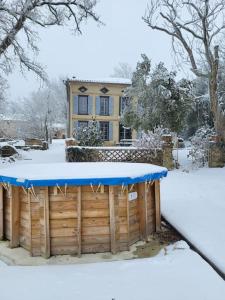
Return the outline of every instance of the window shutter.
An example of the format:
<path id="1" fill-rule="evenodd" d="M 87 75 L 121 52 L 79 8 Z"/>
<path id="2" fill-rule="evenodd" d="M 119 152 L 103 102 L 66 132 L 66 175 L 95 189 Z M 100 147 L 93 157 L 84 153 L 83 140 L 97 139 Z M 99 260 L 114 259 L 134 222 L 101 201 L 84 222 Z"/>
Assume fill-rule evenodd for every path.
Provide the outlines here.
<path id="1" fill-rule="evenodd" d="M 122 97 L 119 97 L 119 114 L 121 117 L 122 111 Z"/>
<path id="2" fill-rule="evenodd" d="M 113 122 L 109 122 L 109 139 L 110 141 L 113 140 Z"/>
<path id="3" fill-rule="evenodd" d="M 114 98 L 110 96 L 109 99 L 109 115 L 112 116 L 114 111 Z"/>
<path id="4" fill-rule="evenodd" d="M 96 96 L 96 115 L 100 115 L 100 96 Z"/>
<path id="5" fill-rule="evenodd" d="M 74 96 L 74 107 L 73 112 L 74 114 L 78 114 L 78 96 Z"/>
<path id="6" fill-rule="evenodd" d="M 93 114 L 93 97 L 92 96 L 88 96 L 88 113 L 89 115 Z"/>
<path id="7" fill-rule="evenodd" d="M 73 136 L 76 137 L 77 137 L 77 135 L 79 127 L 78 121 L 74 121 L 73 132 Z"/>

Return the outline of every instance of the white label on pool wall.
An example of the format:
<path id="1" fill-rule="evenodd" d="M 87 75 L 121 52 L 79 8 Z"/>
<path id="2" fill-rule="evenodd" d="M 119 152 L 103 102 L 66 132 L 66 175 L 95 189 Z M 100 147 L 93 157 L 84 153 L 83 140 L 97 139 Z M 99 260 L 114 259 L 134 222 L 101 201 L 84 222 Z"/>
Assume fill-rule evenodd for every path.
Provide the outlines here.
<path id="1" fill-rule="evenodd" d="M 137 192 L 132 192 L 128 194 L 128 197 L 129 201 L 132 201 L 137 199 Z"/>

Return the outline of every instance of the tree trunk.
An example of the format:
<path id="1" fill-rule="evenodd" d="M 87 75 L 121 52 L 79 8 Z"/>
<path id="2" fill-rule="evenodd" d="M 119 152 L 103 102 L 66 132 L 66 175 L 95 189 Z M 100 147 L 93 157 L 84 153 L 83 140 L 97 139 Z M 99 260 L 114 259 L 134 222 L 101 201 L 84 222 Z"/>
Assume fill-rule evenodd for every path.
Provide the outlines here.
<path id="1" fill-rule="evenodd" d="M 45 141 L 48 141 L 49 135 L 48 130 L 48 126 L 47 117 L 45 120 L 44 127 L 45 137 Z"/>
<path id="2" fill-rule="evenodd" d="M 217 74 L 214 72 L 212 72 L 209 81 L 209 95 L 210 99 L 211 111 L 213 115 L 214 124 L 216 132 L 219 134 L 218 129 L 219 131 L 218 116 L 218 105 L 217 88 Z"/>
<path id="3" fill-rule="evenodd" d="M 214 59 L 212 63 L 210 76 L 209 81 L 209 92 L 211 108 L 211 111 L 213 115 L 215 129 L 218 136 L 224 141 L 225 141 L 225 117 L 220 109 L 218 102 L 218 95 L 217 91 L 218 87 L 217 81 L 218 83 L 218 70 L 219 60 L 218 47 L 217 45 L 214 49 Z"/>
<path id="4" fill-rule="evenodd" d="M 213 80 L 211 80 L 209 84 L 209 91 L 210 97 L 211 109 L 213 116 L 215 130 L 217 135 L 225 142 L 225 117 L 219 106 L 218 102 L 217 87 L 217 82 L 216 82 Z"/>

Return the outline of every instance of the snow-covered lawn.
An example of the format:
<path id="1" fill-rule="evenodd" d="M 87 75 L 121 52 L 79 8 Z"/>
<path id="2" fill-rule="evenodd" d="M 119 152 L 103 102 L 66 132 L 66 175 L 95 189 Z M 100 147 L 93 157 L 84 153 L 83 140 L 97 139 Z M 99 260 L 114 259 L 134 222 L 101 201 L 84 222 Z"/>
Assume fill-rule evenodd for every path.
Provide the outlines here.
<path id="1" fill-rule="evenodd" d="M 16 160 L 16 162 L 11 165 L 17 164 L 44 163 L 48 163 L 65 162 L 65 140 L 58 139 L 60 140 L 53 140 L 53 143 L 50 145 L 49 150 L 32 150 L 26 151 L 18 150 L 19 154 L 21 155 L 21 159 Z M 4 167 L 8 167 L 9 163 L 2 163 L 5 161 L 0 159 L 0 168 Z"/>
<path id="2" fill-rule="evenodd" d="M 148 300 L 152 299 L 157 300 L 188 300 L 192 299 L 205 300 L 223 300 L 225 293 L 225 285 L 223 281 L 211 267 L 196 253 L 185 247 L 184 243 L 178 243 L 176 247 L 182 249 L 170 249 L 166 255 L 162 252 L 154 258 L 102 263 L 98 263 L 81 265 L 59 266 L 23 267 L 0 267 L 0 299 L 5 300 L 10 300 L 14 299 L 21 300 L 47 300 L 51 299 L 58 300 L 72 299 L 81 300 L 138 300 Z"/>
<path id="3" fill-rule="evenodd" d="M 65 140 L 59 140 L 61 139 L 57 140 L 53 140 L 53 142 L 50 146 L 50 149 L 46 151 L 38 150 L 31 150 L 24 154 L 25 160 L 26 158 L 25 162 L 30 163 L 48 163 L 55 162 L 53 163 L 60 162 L 64 162 L 65 160 Z M 24 161 L 21 161 L 21 163 L 24 163 Z"/>
<path id="4" fill-rule="evenodd" d="M 169 172 L 168 177 L 162 181 L 161 189 L 162 199 L 162 213 L 166 219 L 190 241 L 197 248 L 208 258 L 225 274 L 225 168 L 219 169 L 202 168 L 197 170 L 191 170 L 189 162 L 184 159 L 185 150 L 181 152 L 181 162 L 183 167 L 179 170 Z M 189 173 L 186 172 L 189 168 Z"/>
<path id="5" fill-rule="evenodd" d="M 70 299 L 83 300 L 138 300 L 153 300 L 188 300 L 192 299 L 205 300 L 225 300 L 225 283 L 213 269 L 197 254 L 188 248 L 184 242 L 179 242 L 174 246 L 170 246 L 166 252 L 164 250 L 154 258 L 110 262 L 57 266 L 24 267 L 6 266 L 0 262 L 0 299 L 7 300 L 15 299 L 20 300 L 47 300 L 51 299 L 58 300 Z M 225 169 L 200 169 L 187 173 L 180 170 L 170 172 L 167 178 L 162 180 L 162 210 L 165 217 L 176 227 L 221 269 L 225 273 L 225 198 Z M 64 141 L 59 140 L 54 142 L 48 151 L 31 150 L 23 153 L 24 160 L 18 160 L 15 164 L 65 162 Z M 185 161 L 184 150 L 181 157 L 182 164 L 186 170 L 190 167 L 190 162 Z M 0 164 L 0 168 L 7 166 L 7 164 Z"/>

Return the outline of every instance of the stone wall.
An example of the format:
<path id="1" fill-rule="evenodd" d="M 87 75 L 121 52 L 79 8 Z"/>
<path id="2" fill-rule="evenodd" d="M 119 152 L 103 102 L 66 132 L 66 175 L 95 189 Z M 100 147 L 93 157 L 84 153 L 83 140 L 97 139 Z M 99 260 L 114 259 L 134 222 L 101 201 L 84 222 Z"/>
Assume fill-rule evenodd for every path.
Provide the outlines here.
<path id="1" fill-rule="evenodd" d="M 169 171 L 170 170 L 174 169 L 174 162 L 173 155 L 172 150 L 173 152 L 173 147 L 172 136 L 170 135 L 164 135 L 162 138 L 163 142 L 162 146 L 163 154 L 163 161 L 162 165 L 166 167 Z"/>

